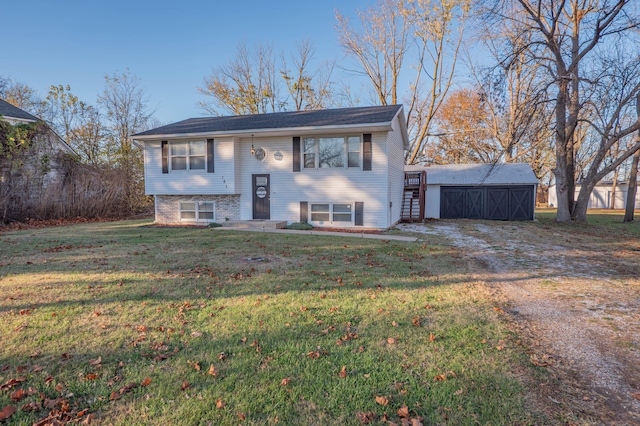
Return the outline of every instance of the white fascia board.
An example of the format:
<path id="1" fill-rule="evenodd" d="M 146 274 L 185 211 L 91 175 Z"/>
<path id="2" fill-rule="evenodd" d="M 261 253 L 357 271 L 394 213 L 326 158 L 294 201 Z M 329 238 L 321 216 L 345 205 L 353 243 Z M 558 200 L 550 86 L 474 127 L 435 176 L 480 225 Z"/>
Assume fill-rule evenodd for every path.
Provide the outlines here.
<path id="1" fill-rule="evenodd" d="M 164 134 L 137 136 L 130 137 L 135 141 L 140 141 L 164 139 L 179 139 L 205 137 L 211 137 L 234 136 L 238 137 L 261 136 L 283 136 L 334 133 L 339 130 L 354 132 L 358 132 L 391 131 L 392 127 L 390 122 L 361 125 L 363 124 L 352 125 L 324 126 L 314 126 L 290 128 L 262 129 L 243 130 L 233 131 L 206 132 L 190 133 Z"/>
<path id="2" fill-rule="evenodd" d="M 401 107 L 394 118 L 397 117 L 400 124 L 400 129 L 404 142 L 404 148 L 407 150 L 411 149 L 410 148 L 410 144 L 407 126 L 406 125 L 406 120 L 404 112 L 403 107 Z"/>

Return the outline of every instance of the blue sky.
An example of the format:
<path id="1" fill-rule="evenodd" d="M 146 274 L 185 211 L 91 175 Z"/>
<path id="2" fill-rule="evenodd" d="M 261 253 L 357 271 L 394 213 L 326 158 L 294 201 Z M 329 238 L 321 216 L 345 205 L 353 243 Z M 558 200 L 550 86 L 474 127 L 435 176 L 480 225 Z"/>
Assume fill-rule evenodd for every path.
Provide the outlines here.
<path id="1" fill-rule="evenodd" d="M 93 105 L 103 88 L 104 76 L 129 70 L 140 79 L 150 98 L 150 105 L 156 109 L 156 116 L 163 124 L 206 114 L 195 105 L 205 98 L 196 91 L 213 67 L 222 65 L 233 57 L 238 43 L 245 40 L 249 46 L 261 43 L 270 43 L 275 52 L 291 53 L 302 39 L 310 39 L 316 48 L 315 60 L 344 60 L 344 53 L 338 45 L 335 24 L 335 10 L 346 16 L 355 16 L 355 11 L 375 4 L 375 0 L 238 0 L 218 1 L 112 0 L 106 1 L 80 0 L 21 0 L 3 2 L 1 18 L 4 40 L 0 62 L 0 75 L 27 84 L 45 96 L 50 85 L 70 85 L 72 94 Z"/>

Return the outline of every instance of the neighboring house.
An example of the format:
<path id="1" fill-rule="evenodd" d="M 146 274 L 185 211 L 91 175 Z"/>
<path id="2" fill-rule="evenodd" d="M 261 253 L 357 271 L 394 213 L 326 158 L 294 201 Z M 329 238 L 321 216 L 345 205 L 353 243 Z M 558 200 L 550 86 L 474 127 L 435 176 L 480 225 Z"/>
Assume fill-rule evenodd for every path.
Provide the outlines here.
<path id="1" fill-rule="evenodd" d="M 0 98 L 0 120 L 5 122 L 12 126 L 36 124 L 32 132 L 34 136 L 23 144 L 15 146 L 5 141 L 4 137 L 0 137 L 0 165 L 0 222 L 7 219 L 20 220 L 29 217 L 42 217 L 51 215 L 53 203 L 59 204 L 60 200 L 53 199 L 53 193 L 50 189 L 60 183 L 64 176 L 62 172 L 62 162 L 64 155 L 73 155 L 74 151 L 48 126 L 36 117 Z M 5 124 L 3 132 L 10 130 Z"/>
<path id="2" fill-rule="evenodd" d="M 227 220 L 276 220 L 289 222 L 307 222 L 318 227 L 387 229 L 399 222 L 404 178 L 403 153 L 408 147 L 408 137 L 402 105 L 394 105 L 225 117 L 193 118 L 133 135 L 133 139 L 144 146 L 145 192 L 155 197 L 155 218 L 157 223 L 223 222 Z"/>
<path id="3" fill-rule="evenodd" d="M 611 207 L 611 201 L 613 194 L 613 181 L 602 181 L 595 186 L 590 196 L 588 208 L 599 209 L 607 209 Z M 615 209 L 625 209 L 628 191 L 628 182 L 624 181 L 618 181 L 615 190 Z M 549 187 L 548 203 L 549 207 L 557 207 L 557 200 L 556 187 L 555 184 Z M 640 209 L 640 194 L 637 194 L 635 202 L 635 209 Z M 578 182 L 575 189 L 575 198 L 577 198 L 582 185 Z"/>
<path id="4" fill-rule="evenodd" d="M 473 219 L 504 220 L 533 220 L 537 185 L 538 180 L 528 164 L 507 163 L 503 164 L 466 164 L 436 165 L 428 167 L 418 166 L 406 166 L 406 172 L 426 171 L 425 218 L 456 219 L 462 218 Z"/>

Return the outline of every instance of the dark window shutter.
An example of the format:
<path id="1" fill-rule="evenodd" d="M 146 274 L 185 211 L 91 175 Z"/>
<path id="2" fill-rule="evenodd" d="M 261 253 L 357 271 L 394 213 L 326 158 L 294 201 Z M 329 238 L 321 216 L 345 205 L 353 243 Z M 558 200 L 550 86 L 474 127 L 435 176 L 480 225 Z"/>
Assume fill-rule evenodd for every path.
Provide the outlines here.
<path id="1" fill-rule="evenodd" d="M 368 171 L 372 170 L 372 134 L 363 134 L 363 170 Z"/>
<path id="2" fill-rule="evenodd" d="M 356 226 L 363 226 L 364 220 L 363 216 L 364 202 L 355 202 L 355 216 L 354 221 Z"/>
<path id="3" fill-rule="evenodd" d="M 165 174 L 169 172 L 168 167 L 168 142 L 166 141 L 161 141 L 162 162 L 162 173 Z"/>
<path id="4" fill-rule="evenodd" d="M 307 223 L 308 221 L 308 202 L 304 201 L 300 201 L 300 222 L 303 223 Z"/>
<path id="5" fill-rule="evenodd" d="M 207 157 L 207 173 L 214 173 L 215 168 L 214 167 L 214 139 L 207 139 L 206 153 Z"/>
<path id="6" fill-rule="evenodd" d="M 301 170 L 301 148 L 300 137 L 293 137 L 293 172 L 300 172 Z"/>

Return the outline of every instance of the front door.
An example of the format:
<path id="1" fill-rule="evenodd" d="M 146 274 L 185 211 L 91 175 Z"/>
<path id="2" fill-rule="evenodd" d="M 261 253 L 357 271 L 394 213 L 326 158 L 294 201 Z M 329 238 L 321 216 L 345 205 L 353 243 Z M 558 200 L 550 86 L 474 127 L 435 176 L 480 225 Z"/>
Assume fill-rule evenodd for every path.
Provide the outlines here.
<path id="1" fill-rule="evenodd" d="M 270 219 L 270 174 L 254 174 L 252 177 L 253 201 L 253 219 Z"/>

